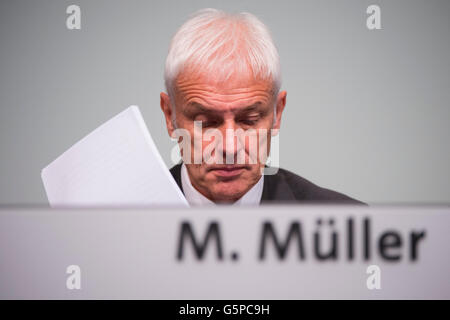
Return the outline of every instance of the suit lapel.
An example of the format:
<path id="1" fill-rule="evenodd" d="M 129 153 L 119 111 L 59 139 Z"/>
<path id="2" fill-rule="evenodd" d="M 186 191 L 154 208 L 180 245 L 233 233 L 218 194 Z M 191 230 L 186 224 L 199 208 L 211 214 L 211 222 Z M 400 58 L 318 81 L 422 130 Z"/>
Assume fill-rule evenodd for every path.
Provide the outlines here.
<path id="1" fill-rule="evenodd" d="M 170 173 L 171 173 L 173 177 L 183 194 L 184 194 L 183 187 L 182 189 L 181 176 L 181 168 L 182 164 L 180 163 L 174 166 L 170 169 Z"/>
<path id="2" fill-rule="evenodd" d="M 295 200 L 295 196 L 286 180 L 279 170 L 275 175 L 264 175 L 264 183 L 262 196 L 261 203 L 264 203 L 274 201 L 291 201 Z"/>

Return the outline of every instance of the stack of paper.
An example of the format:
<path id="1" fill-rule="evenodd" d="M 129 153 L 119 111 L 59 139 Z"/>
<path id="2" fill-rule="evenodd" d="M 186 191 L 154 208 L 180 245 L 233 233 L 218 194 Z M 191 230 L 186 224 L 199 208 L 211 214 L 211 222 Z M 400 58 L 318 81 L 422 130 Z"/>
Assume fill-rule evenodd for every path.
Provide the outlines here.
<path id="1" fill-rule="evenodd" d="M 188 206 L 187 202 L 161 157 L 151 137 L 137 106 L 131 106 L 99 127 L 73 146 L 50 164 L 42 170 L 42 178 L 49 202 L 52 207 L 107 206 L 145 206 L 152 205 Z"/>

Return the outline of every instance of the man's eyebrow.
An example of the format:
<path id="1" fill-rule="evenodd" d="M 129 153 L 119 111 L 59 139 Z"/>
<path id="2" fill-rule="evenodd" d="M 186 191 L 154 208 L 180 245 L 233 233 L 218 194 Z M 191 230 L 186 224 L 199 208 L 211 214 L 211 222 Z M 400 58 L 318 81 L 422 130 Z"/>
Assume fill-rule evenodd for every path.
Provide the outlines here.
<path id="1" fill-rule="evenodd" d="M 261 102 L 257 102 L 253 104 L 242 108 L 237 109 L 238 113 L 242 113 L 254 111 L 254 110 L 258 109 L 259 106 L 263 104 Z"/>
<path id="2" fill-rule="evenodd" d="M 209 112 L 214 111 L 210 108 L 206 107 L 199 103 L 195 102 L 192 102 L 187 104 L 187 108 L 192 109 L 197 109 L 198 111 L 205 112 Z"/>
<path id="3" fill-rule="evenodd" d="M 197 102 L 192 102 L 187 104 L 187 107 L 191 109 L 192 108 L 197 109 L 198 111 L 206 113 L 216 112 L 218 111 L 211 108 L 203 105 Z M 243 107 L 235 108 L 235 111 L 239 113 L 244 112 L 252 111 L 256 109 L 263 103 L 259 101 L 251 105 Z"/>

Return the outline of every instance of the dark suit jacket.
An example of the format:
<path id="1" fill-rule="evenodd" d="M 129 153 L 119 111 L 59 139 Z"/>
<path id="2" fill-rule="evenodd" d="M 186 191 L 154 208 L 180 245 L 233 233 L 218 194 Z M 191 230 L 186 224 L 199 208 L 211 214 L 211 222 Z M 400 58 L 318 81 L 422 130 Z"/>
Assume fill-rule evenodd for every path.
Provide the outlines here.
<path id="1" fill-rule="evenodd" d="M 289 171 L 280 168 L 275 175 L 265 175 L 261 204 L 280 202 L 278 203 L 294 203 L 317 204 L 366 204 L 364 203 L 340 193 L 320 187 L 305 179 Z M 181 179 L 181 164 L 177 164 L 169 170 L 171 173 L 183 193 Z"/>

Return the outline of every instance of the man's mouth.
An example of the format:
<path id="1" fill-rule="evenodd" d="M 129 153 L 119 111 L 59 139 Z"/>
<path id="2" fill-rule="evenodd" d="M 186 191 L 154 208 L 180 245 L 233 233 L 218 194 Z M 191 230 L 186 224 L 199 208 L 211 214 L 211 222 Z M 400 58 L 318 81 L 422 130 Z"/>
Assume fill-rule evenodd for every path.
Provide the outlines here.
<path id="1" fill-rule="evenodd" d="M 211 172 L 217 176 L 226 178 L 235 177 L 241 174 L 246 168 L 246 166 L 232 165 L 223 165 L 221 166 L 213 166 L 207 170 Z"/>

